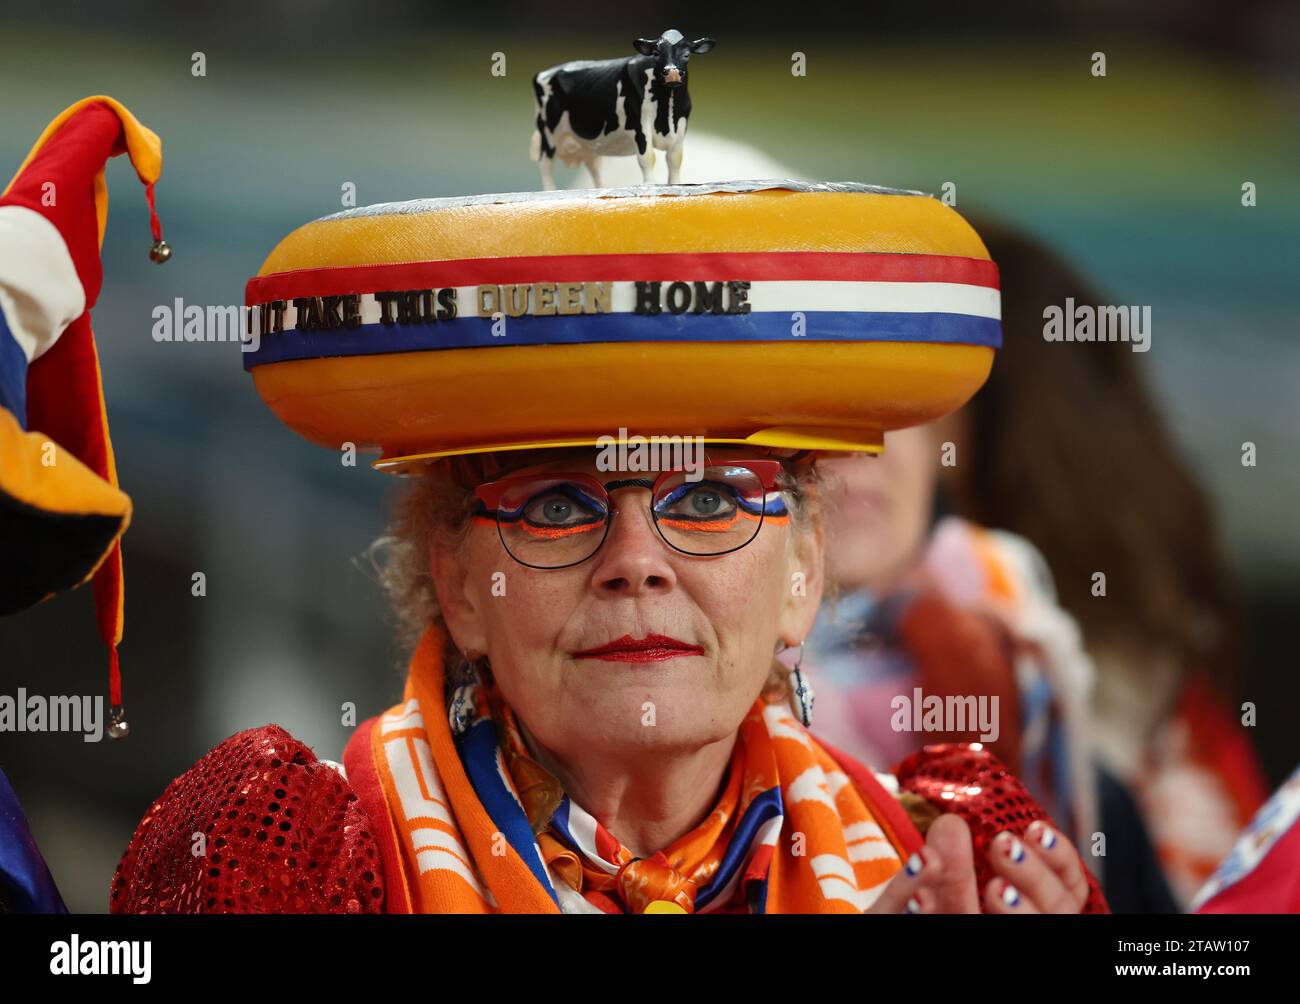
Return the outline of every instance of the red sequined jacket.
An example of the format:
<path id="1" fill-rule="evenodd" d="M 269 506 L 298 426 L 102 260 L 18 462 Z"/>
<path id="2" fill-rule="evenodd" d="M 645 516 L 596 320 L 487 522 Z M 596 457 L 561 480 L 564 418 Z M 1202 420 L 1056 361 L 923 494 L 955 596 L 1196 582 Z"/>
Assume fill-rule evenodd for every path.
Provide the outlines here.
<path id="1" fill-rule="evenodd" d="M 141 820 L 115 872 L 110 894 L 111 913 L 385 913 L 384 860 L 397 861 L 397 848 L 383 845 L 382 829 L 369 825 L 369 812 L 386 813 L 384 804 L 367 805 L 372 798 L 382 798 L 376 787 L 359 784 L 356 788 L 278 725 L 269 725 L 234 734 L 170 784 Z M 956 812 L 972 830 L 978 887 L 982 887 L 994 874 L 988 859 L 990 841 L 1005 829 L 1021 834 L 1036 819 L 1048 819 L 1015 777 L 979 743 L 929 746 L 898 764 L 899 798 L 921 832 L 940 812 Z M 1090 895 L 1083 912 L 1109 912 L 1096 879 L 1089 873 Z M 345 756 L 363 748 L 374 718 L 358 729 Z M 866 769 L 837 751 L 827 747 L 849 774 Z"/>

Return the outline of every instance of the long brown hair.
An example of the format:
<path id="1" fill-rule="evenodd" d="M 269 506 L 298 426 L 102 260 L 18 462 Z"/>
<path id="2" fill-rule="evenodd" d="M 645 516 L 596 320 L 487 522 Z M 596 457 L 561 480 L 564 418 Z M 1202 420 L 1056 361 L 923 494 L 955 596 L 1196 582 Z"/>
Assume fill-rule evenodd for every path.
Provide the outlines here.
<path id="1" fill-rule="evenodd" d="M 955 472 L 951 502 L 960 513 L 982 524 L 1023 534 L 1042 551 L 1052 571 L 1062 604 L 1082 625 L 1087 641 L 1129 650 L 1174 652 L 1183 671 L 1205 670 L 1223 697 L 1233 695 L 1240 666 L 1242 613 L 1236 585 L 1221 552 L 1214 513 L 1207 495 L 1175 446 L 1146 386 L 1139 355 L 1128 342 L 1048 342 L 1044 337 L 1044 309 L 1073 297 L 1076 303 L 1096 306 L 1110 302 L 1061 258 L 1035 240 L 995 223 L 975 222 L 1002 276 L 1003 344 L 987 384 L 966 408 L 967 446 Z M 1105 598 L 1093 596 L 1093 575 L 1105 572 Z"/>

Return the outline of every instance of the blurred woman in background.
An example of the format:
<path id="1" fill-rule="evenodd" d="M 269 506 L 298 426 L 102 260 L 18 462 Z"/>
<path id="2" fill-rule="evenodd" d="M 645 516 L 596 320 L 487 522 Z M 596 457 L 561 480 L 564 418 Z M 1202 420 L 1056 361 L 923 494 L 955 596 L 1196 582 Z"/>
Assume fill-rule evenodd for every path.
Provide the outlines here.
<path id="1" fill-rule="evenodd" d="M 982 527 L 946 513 L 934 460 L 952 448 L 942 424 L 887 434 L 885 454 L 878 458 L 845 455 L 818 462 L 828 488 L 828 575 L 839 593 L 833 607 L 822 609 L 807 649 L 818 697 L 818 736 L 870 764 L 890 766 L 926 744 L 980 740 L 1011 766 L 1090 862 L 1116 912 L 1172 912 L 1177 909 L 1133 799 L 1092 754 L 1089 705 L 1094 673 L 1074 619 L 1060 608 L 1042 556 L 1023 537 Z"/>
<path id="2" fill-rule="evenodd" d="M 1107 302 L 1043 246 L 983 221 L 978 226 L 1002 274 L 1004 348 L 990 381 L 966 408 L 937 426 L 890 435 L 883 457 L 826 459 L 821 465 L 839 485 L 832 508 L 830 576 L 843 593 L 834 612 L 825 608 L 808 647 L 819 691 L 836 691 L 835 714 L 819 717 L 819 733 L 871 762 L 885 765 L 925 743 L 973 736 L 901 732 L 891 702 L 911 693 L 999 696 L 1001 730 L 993 746 L 1098 865 L 1114 910 L 1160 910 L 1173 905 L 1151 862 L 1142 820 L 1179 906 L 1186 906 L 1268 792 L 1255 752 L 1231 709 L 1241 658 L 1240 613 L 1230 575 L 1217 548 L 1210 503 L 1170 441 L 1125 342 L 1049 343 L 1042 336 L 1045 305 Z"/>

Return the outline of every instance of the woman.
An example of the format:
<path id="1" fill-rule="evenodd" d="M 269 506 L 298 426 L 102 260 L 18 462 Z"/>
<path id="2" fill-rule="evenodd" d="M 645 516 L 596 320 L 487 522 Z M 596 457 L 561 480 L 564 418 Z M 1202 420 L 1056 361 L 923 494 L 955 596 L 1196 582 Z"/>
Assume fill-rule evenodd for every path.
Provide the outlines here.
<path id="1" fill-rule="evenodd" d="M 1185 908 L 1268 795 L 1269 787 L 1240 712 L 1240 676 L 1244 663 L 1243 616 L 1236 578 L 1224 557 L 1212 502 L 1178 448 L 1148 389 L 1142 366 L 1150 358 L 1123 342 L 1049 342 L 1042 337 L 1045 305 L 1108 303 L 1108 298 L 1044 245 L 1008 228 L 981 222 L 979 228 L 1006 278 L 1003 302 L 1007 344 L 989 381 L 967 408 L 953 415 L 942 438 L 953 443 L 960 462 L 940 470 L 953 511 L 982 525 L 1004 528 L 1033 542 L 1052 571 L 1062 607 L 1078 621 L 1097 672 L 1092 702 L 1096 749 L 1109 770 L 1133 791 L 1177 900 Z M 1087 435 L 1080 435 L 1080 416 L 1087 415 Z"/>
<path id="2" fill-rule="evenodd" d="M 986 376 L 997 339 L 995 270 L 970 227 L 932 198 L 864 186 L 739 181 L 728 185 L 493 196 L 371 207 L 315 222 L 287 237 L 249 284 L 249 303 L 262 307 L 262 347 L 246 359 L 262 395 L 291 426 L 322 443 L 380 445 L 382 469 L 413 474 L 387 579 L 419 636 L 400 705 L 360 726 L 343 755 L 346 780 L 275 726 L 233 736 L 167 789 L 137 830 L 114 881 L 113 910 L 433 912 L 1069 912 L 1106 910 L 1094 878 L 1014 777 L 981 747 L 940 748 L 900 767 L 896 786 L 814 738 L 806 678 L 773 664 L 776 649 L 801 644 L 815 618 L 823 584 L 822 519 L 814 458 L 818 449 L 879 449 L 881 429 L 935 418 L 959 405 Z M 676 453 L 648 457 L 627 430 L 674 430 Z"/>
<path id="3" fill-rule="evenodd" d="M 819 720 L 819 735 L 865 762 L 893 764 L 929 743 L 982 739 L 1021 778 L 1084 854 L 1090 853 L 1115 912 L 1174 912 L 1175 906 L 1131 797 L 1115 778 L 1095 764 L 1088 702 L 1095 673 L 1074 620 L 1057 605 L 1052 579 L 1040 554 L 1023 538 L 948 515 L 938 479 L 943 456 L 952 456 L 949 421 L 888 434 L 886 454 L 874 459 L 858 456 L 826 457 L 817 464 L 827 483 L 828 582 L 836 602 L 823 606 L 808 645 L 806 658 L 828 714 Z M 972 701 L 960 720 L 938 719 L 916 732 L 912 715 L 899 716 L 900 697 L 908 710 L 916 701 Z M 1096 834 L 1106 834 L 1106 847 L 1098 846 Z"/>
<path id="4" fill-rule="evenodd" d="M 922 739 L 889 729 L 889 699 L 895 692 L 910 693 L 913 677 L 928 689 L 999 693 L 1006 723 L 994 749 L 1083 846 L 1099 828 L 1111 838 L 1102 869 L 1109 900 L 1116 911 L 1163 911 L 1189 903 L 1265 795 L 1262 771 L 1231 700 L 1241 662 L 1240 610 L 1204 492 L 1176 451 L 1141 379 L 1139 360 L 1127 343 L 1055 343 L 1042 338 L 1044 304 L 1105 301 L 1049 249 L 1005 227 L 983 222 L 979 228 L 1001 268 L 1006 346 L 990 379 L 968 406 L 932 427 L 896 432 L 878 464 L 843 457 L 823 462 L 839 484 L 832 501 L 833 583 L 848 592 L 838 622 L 823 616 L 814 671 L 819 681 L 839 688 L 826 734 L 851 752 L 889 764 Z M 879 651 L 863 653 L 858 631 L 865 617 Z M 1079 436 L 1078 415 L 1102 416 Z M 1149 829 L 1164 877 L 1149 862 Z"/>
<path id="5" fill-rule="evenodd" d="M 806 462 L 749 449 L 711 448 L 702 488 L 675 474 L 662 481 L 654 514 L 643 478 L 591 501 L 589 479 L 613 482 L 591 449 L 465 458 L 416 482 L 403 505 L 394 585 L 408 615 L 426 624 L 402 704 L 379 720 L 377 738 L 390 752 L 375 775 L 398 826 L 397 849 L 417 863 L 407 894 L 417 909 L 625 912 L 713 909 L 720 912 L 895 912 L 904 911 L 1076 912 L 1089 896 L 1086 872 L 1069 843 L 1039 822 L 1024 841 L 1007 834 L 988 857 L 997 877 L 977 889 L 969 832 L 958 816 L 941 816 L 914 857 L 905 853 L 896 809 L 867 772 L 823 748 L 773 696 L 786 688 L 789 674 L 772 654 L 807 635 L 822 590 L 822 533 L 815 470 Z M 760 480 L 780 489 L 767 502 L 760 526 L 722 532 L 679 526 L 688 513 L 726 519 Z M 498 496 L 495 515 L 474 514 L 476 504 L 509 478 L 535 524 L 522 532 L 500 522 L 512 495 Z M 365 749 L 348 748 L 348 776 L 360 793 L 366 783 Z M 384 861 L 387 893 L 394 898 L 411 869 Z M 713 470 L 736 471 L 742 463 L 755 468 L 719 491 Z M 502 763 L 520 798 L 513 808 L 506 784 L 488 785 Z M 793 594 L 787 584 L 801 571 L 807 589 Z M 730 550 L 707 556 L 681 551 L 725 546 Z M 189 855 L 183 833 L 176 852 Z"/>

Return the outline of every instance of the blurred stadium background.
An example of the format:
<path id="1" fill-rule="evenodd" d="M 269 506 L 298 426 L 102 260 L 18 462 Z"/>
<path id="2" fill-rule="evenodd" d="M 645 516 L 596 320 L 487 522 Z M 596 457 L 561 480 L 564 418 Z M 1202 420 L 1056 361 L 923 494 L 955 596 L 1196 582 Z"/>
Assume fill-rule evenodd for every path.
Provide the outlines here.
<path id="1" fill-rule="evenodd" d="M 83 95 L 117 97 L 165 141 L 158 206 L 175 258 L 162 270 L 150 264 L 143 193 L 124 159 L 111 164 L 105 288 L 94 316 L 121 482 L 136 504 L 125 547 L 127 629 L 122 657 L 131 739 L 92 745 L 66 735 L 0 735 L 0 756 L 71 910 L 105 911 L 111 872 L 138 819 L 167 782 L 231 732 L 274 720 L 333 759 L 348 738 L 337 709 L 349 700 L 367 717 L 400 695 L 401 671 L 379 589 L 354 560 L 381 531 L 393 482 L 293 437 L 259 401 L 232 343 L 155 344 L 150 313 L 157 304 L 241 304 L 244 283 L 282 236 L 305 221 L 339 210 L 343 183 L 355 183 L 358 204 L 539 187 L 528 155 L 534 71 L 564 60 L 629 54 L 631 38 L 673 28 L 718 39 L 718 49 L 693 64 L 691 129 L 700 153 L 742 140 L 807 176 L 931 190 L 955 182 L 959 208 L 1001 217 L 1050 242 L 1118 302 L 1153 305 L 1154 347 L 1141 358 L 1179 441 L 1216 498 L 1232 558 L 1248 592 L 1254 644 L 1246 691 L 1261 709 L 1256 738 L 1274 782 L 1300 761 L 1300 696 L 1292 631 L 1300 611 L 1300 253 L 1299 8 L 1287 2 L 1011 3 L 1005 5 L 835 6 L 751 4 L 712 14 L 701 4 L 642 2 L 631 16 L 591 2 L 518 5 L 318 2 L 207 3 L 201 13 L 173 5 L 8 2 L 0 46 L 0 169 L 8 179 L 50 118 Z M 87 589 L 0 623 L 0 693 L 102 694 L 108 678 Z M 1258 185 L 1259 208 L 1240 207 L 1242 182 Z M 1258 443 L 1258 467 L 1240 465 L 1244 440 Z M 807 54 L 807 77 L 790 75 L 792 52 Z M 193 572 L 207 574 L 207 597 L 190 596 Z M 1107 53 L 1107 77 L 1088 72 L 1096 50 Z M 191 76 L 192 53 L 205 54 L 206 77 Z M 492 53 L 506 54 L 506 76 L 491 75 Z M 586 185 L 586 176 L 561 168 L 562 183 Z"/>

